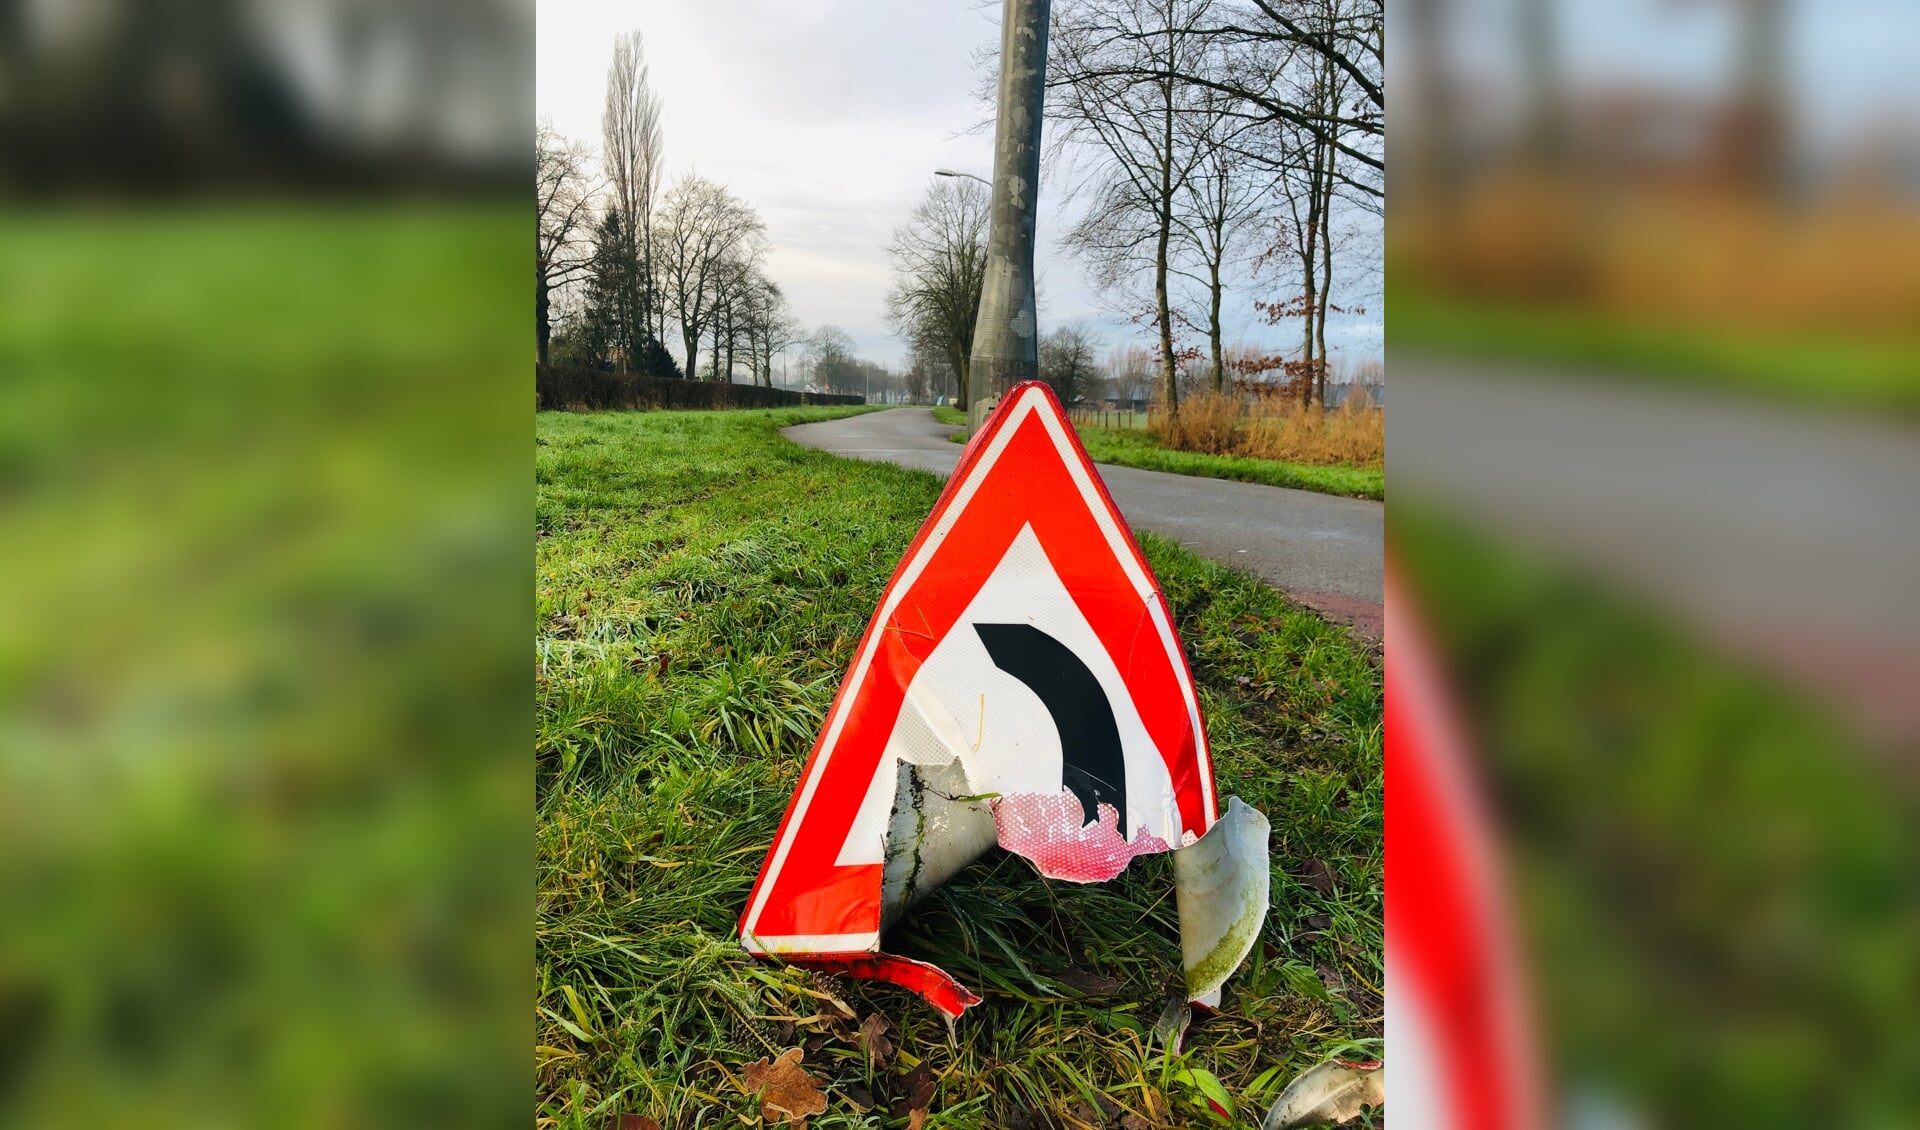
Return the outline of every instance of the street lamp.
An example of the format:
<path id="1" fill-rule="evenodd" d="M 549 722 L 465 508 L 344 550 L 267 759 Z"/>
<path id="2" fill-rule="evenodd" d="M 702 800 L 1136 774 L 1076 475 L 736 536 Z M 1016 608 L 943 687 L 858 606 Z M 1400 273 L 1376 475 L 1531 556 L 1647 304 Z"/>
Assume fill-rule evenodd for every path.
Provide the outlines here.
<path id="1" fill-rule="evenodd" d="M 935 169 L 934 174 L 942 177 L 971 179 L 986 185 L 991 189 L 991 182 L 984 178 L 973 174 L 944 169 Z"/>

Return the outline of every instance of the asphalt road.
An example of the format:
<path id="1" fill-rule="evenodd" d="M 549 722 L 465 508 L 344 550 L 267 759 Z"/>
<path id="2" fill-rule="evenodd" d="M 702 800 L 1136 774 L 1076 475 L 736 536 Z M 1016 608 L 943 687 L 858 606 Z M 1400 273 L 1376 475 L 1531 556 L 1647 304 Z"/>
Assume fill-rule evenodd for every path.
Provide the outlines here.
<path id="1" fill-rule="evenodd" d="M 1131 526 L 1171 537 L 1201 555 L 1252 573 L 1327 617 L 1351 624 L 1359 634 L 1377 642 L 1382 636 L 1384 505 L 1376 502 L 1259 485 L 1103 465 L 1098 468 L 1111 496 Z M 887 462 L 947 475 L 956 467 L 963 447 L 946 438 L 957 428 L 937 422 L 929 409 L 903 408 L 784 429 L 783 434 L 796 442 L 846 457 Z"/>
<path id="2" fill-rule="evenodd" d="M 1414 507 L 1427 498 L 1505 537 L 1621 587 L 1716 640 L 1829 697 L 1873 731 L 1920 749 L 1920 602 L 1914 595 L 1920 552 L 1920 431 L 1912 422 L 1834 413 L 1753 398 L 1428 358 L 1396 353 L 1387 446 L 1400 503 Z"/>

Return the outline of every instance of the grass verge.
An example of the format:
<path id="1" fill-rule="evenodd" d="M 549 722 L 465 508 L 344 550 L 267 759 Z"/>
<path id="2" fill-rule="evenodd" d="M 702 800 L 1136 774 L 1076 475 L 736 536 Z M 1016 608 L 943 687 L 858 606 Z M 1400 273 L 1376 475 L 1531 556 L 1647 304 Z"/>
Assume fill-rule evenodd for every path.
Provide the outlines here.
<path id="1" fill-rule="evenodd" d="M 882 587 L 942 486 L 935 476 L 890 465 L 845 461 L 780 440 L 777 427 L 844 414 L 835 408 L 751 412 L 539 415 L 536 465 L 537 1113 L 542 1126 L 603 1128 L 618 1113 L 646 1114 L 669 1126 L 714 1125 L 757 1112 L 741 1081 L 744 1066 L 796 1046 L 830 1103 L 815 1128 L 905 1125 L 902 1102 L 922 1078 L 933 1081 L 931 1126 L 1004 1128 L 1116 1123 L 1131 1113 L 1153 1125 L 1208 1126 L 1190 1089 L 1214 1076 L 1252 1117 L 1293 1073 L 1381 1030 L 1382 814 L 1380 665 L 1349 633 L 1291 605 L 1263 585 L 1151 536 L 1142 538 L 1194 665 L 1222 786 L 1266 811 L 1273 823 L 1273 907 L 1254 955 L 1230 983 L 1224 1012 L 1194 1025 L 1178 1058 L 1155 1051 L 1146 1035 L 1180 965 L 1168 858 L 1140 859 L 1115 883 L 1085 887 L 1044 880 L 1025 862 L 997 850 L 926 901 L 889 940 L 891 950 L 937 960 L 987 998 L 952 1035 L 929 1008 L 901 990 L 752 961 L 735 944 L 734 925 L 818 727 Z M 890 1022 L 891 1061 L 863 1056 L 856 1024 L 824 1017 L 820 992 Z"/>
<path id="2" fill-rule="evenodd" d="M 1373 500 L 1385 500 L 1384 470 L 1338 466 L 1324 467 L 1248 457 L 1211 455 L 1167 449 L 1145 430 L 1076 424 L 1076 430 L 1090 457 L 1098 463 L 1195 476 L 1263 484 Z M 954 408 L 936 406 L 932 411 L 939 422 L 964 428 L 967 422 L 966 413 Z M 951 442 L 966 443 L 967 436 L 963 429 L 948 436 Z"/>
<path id="3" fill-rule="evenodd" d="M 1076 429 L 1090 457 L 1097 462 L 1173 473 L 1262 484 L 1365 499 L 1385 500 L 1384 470 L 1338 466 L 1319 466 L 1239 456 L 1213 455 L 1167 449 L 1143 430 L 1080 425 Z"/>

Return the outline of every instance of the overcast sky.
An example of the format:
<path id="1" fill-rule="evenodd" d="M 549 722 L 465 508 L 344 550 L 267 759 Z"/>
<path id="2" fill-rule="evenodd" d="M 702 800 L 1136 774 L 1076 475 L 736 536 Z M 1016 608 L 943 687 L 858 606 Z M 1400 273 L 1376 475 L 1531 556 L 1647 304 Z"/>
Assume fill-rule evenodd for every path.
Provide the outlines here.
<path id="1" fill-rule="evenodd" d="M 770 275 L 784 287 L 798 316 L 809 328 L 832 322 L 849 331 L 866 357 L 894 365 L 907 351 L 885 326 L 883 299 L 890 280 L 885 246 L 924 193 L 937 167 L 991 175 L 991 131 L 967 132 L 985 113 L 975 100 L 974 49 L 997 44 L 998 6 L 954 0 L 537 0 L 537 112 L 570 137 L 599 144 L 605 73 L 615 34 L 632 27 L 643 31 L 652 84 L 661 98 L 669 180 L 691 170 L 725 184 L 759 210 L 771 236 Z M 1082 316 L 1094 321 L 1104 344 L 1147 343 L 1148 332 L 1107 315 L 1084 283 L 1079 265 L 1056 250 L 1054 240 L 1064 228 L 1059 187 L 1043 183 L 1039 223 L 1042 327 Z M 1271 330 L 1258 324 L 1251 301 L 1274 296 L 1272 287 L 1228 296 L 1240 315 L 1226 334 L 1283 346 L 1298 341 L 1297 324 Z M 1355 360 L 1380 353 L 1380 322 L 1376 312 L 1329 329 L 1336 356 Z M 1377 292 L 1346 300 L 1378 309 Z"/>

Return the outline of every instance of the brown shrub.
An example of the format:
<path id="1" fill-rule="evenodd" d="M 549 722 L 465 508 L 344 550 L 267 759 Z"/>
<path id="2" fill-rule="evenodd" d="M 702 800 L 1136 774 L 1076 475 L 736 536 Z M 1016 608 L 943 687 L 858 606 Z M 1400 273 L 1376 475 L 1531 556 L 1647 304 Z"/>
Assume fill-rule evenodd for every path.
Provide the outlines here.
<path id="1" fill-rule="evenodd" d="M 1292 401 L 1267 402 L 1261 405 L 1246 423 L 1243 452 L 1254 457 L 1315 465 L 1381 466 L 1384 456 L 1384 412 L 1354 397 L 1341 407 L 1330 411 L 1303 407 Z"/>
<path id="2" fill-rule="evenodd" d="M 1170 419 L 1163 414 L 1155 419 L 1149 429 L 1166 446 L 1173 449 L 1215 455 L 1240 454 L 1243 441 L 1238 420 L 1244 408 L 1237 397 L 1207 393 L 1189 399 L 1180 405 L 1177 415 Z"/>
<path id="3" fill-rule="evenodd" d="M 1247 398 L 1205 393 L 1182 404 L 1175 419 L 1157 416 L 1148 430 L 1170 449 L 1217 455 L 1238 455 L 1318 466 L 1343 465 L 1378 468 L 1384 458 L 1384 412 L 1356 397 L 1334 411 L 1303 407 L 1296 401 L 1280 397 Z"/>

